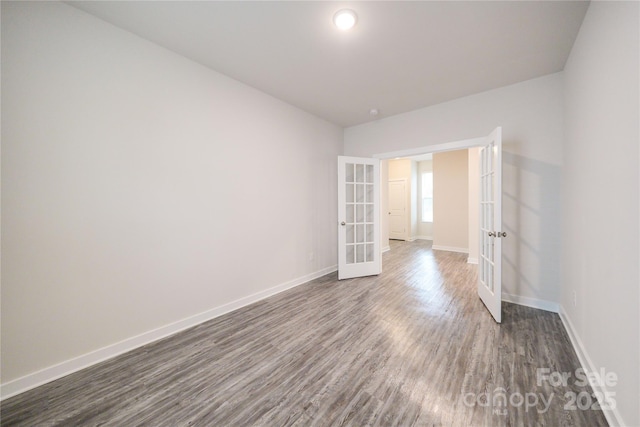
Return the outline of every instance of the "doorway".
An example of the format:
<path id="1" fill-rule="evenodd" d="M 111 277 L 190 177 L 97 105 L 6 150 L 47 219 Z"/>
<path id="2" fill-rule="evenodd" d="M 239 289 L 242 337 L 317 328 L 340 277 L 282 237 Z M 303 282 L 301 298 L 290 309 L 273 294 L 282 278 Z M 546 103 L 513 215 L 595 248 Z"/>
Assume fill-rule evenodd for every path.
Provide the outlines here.
<path id="1" fill-rule="evenodd" d="M 406 179 L 388 179 L 388 198 L 387 202 L 388 208 L 388 219 L 389 239 L 402 240 L 410 240 L 410 235 L 408 226 L 409 220 L 408 215 L 409 213 L 407 198 L 412 196 L 409 193 Z"/>
<path id="2" fill-rule="evenodd" d="M 407 157 L 430 153 L 444 153 L 460 150 L 466 150 L 469 156 L 468 149 L 479 147 L 479 161 L 475 162 L 478 166 L 478 173 L 474 175 L 479 184 L 470 186 L 478 188 L 477 205 L 479 214 L 477 224 L 479 245 L 475 245 L 467 235 L 465 252 L 469 252 L 470 242 L 478 248 L 478 294 L 496 322 L 501 323 L 501 267 L 502 237 L 506 237 L 506 233 L 502 232 L 501 209 L 502 189 L 502 129 L 498 127 L 486 137 L 460 141 L 397 152 L 378 154 L 373 157 L 385 160 Z M 437 206 L 437 191 L 434 189 L 434 207 Z M 445 250 L 460 249 L 455 247 L 434 248 Z M 381 204 L 382 209 L 387 210 L 388 206 Z M 381 247 L 387 246 L 387 242 L 383 241 Z M 434 215 L 434 221 L 438 221 L 437 215 Z M 382 233 L 381 238 L 389 238 Z M 381 167 L 382 172 L 389 168 Z M 468 261 L 474 259 L 469 255 Z M 470 195 L 467 189 L 467 199 Z M 469 215 L 467 206 L 467 221 Z M 438 235 L 436 230 L 434 237 Z M 467 234 L 469 228 L 467 223 Z"/>
<path id="3" fill-rule="evenodd" d="M 478 193 L 479 189 L 478 168 L 478 148 L 472 148 L 387 160 L 388 186 L 388 203 L 387 216 L 389 231 L 389 239 L 410 241 L 417 240 L 426 240 L 432 242 L 434 249 L 466 254 L 469 263 L 477 264 L 478 250 Z M 382 241 L 382 247 L 386 246 L 388 242 Z"/>

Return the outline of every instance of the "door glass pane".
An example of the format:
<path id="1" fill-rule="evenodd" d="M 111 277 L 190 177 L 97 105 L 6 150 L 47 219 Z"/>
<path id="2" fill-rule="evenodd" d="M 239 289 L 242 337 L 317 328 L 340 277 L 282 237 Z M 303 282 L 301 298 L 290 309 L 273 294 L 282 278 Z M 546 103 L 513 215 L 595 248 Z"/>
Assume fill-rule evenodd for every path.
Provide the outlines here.
<path id="1" fill-rule="evenodd" d="M 374 261 L 374 244 L 367 244 L 366 247 L 366 261 Z"/>
<path id="2" fill-rule="evenodd" d="M 491 144 L 488 150 L 489 167 L 488 167 L 490 172 L 493 172 L 494 168 L 494 155 L 493 157 L 494 148 L 493 144 Z"/>
<path id="3" fill-rule="evenodd" d="M 483 229 L 488 231 L 487 225 L 487 221 L 486 217 L 487 213 L 487 204 L 485 203 L 484 202 L 481 206 L 483 212 L 482 225 Z"/>
<path id="4" fill-rule="evenodd" d="M 494 288 L 493 277 L 493 265 L 490 263 L 489 262 L 488 269 L 488 282 L 487 284 L 490 290 L 493 292 Z"/>
<path id="5" fill-rule="evenodd" d="M 345 190 L 346 202 L 349 203 L 353 203 L 354 201 L 354 184 L 351 184 L 347 183 L 346 186 Z"/>
<path id="6" fill-rule="evenodd" d="M 348 162 L 345 166 L 345 181 L 348 182 L 354 182 L 354 164 Z"/>
<path id="7" fill-rule="evenodd" d="M 487 215 L 488 219 L 488 228 L 493 231 L 495 231 L 495 228 L 493 222 L 494 216 L 493 218 L 493 213 L 494 207 L 493 203 L 488 203 L 487 205 L 488 211 Z"/>
<path id="8" fill-rule="evenodd" d="M 372 203 L 374 202 L 374 198 L 373 185 L 371 184 L 366 184 L 366 202 L 368 203 Z"/>
<path id="9" fill-rule="evenodd" d="M 346 260 L 347 264 L 352 264 L 354 263 L 355 253 L 354 254 L 355 246 L 353 245 L 347 245 L 346 250 Z"/>
<path id="10" fill-rule="evenodd" d="M 356 186 L 356 202 L 360 203 L 364 202 L 364 184 L 355 184 Z"/>
<path id="11" fill-rule="evenodd" d="M 485 174 L 487 171 L 487 166 L 488 168 L 487 161 L 487 153 L 488 151 L 485 147 L 482 151 L 483 153 L 482 157 L 483 165 L 482 167 Z"/>
<path id="12" fill-rule="evenodd" d="M 487 285 L 486 276 L 487 267 L 486 264 L 486 260 L 483 256 L 482 261 L 482 280 L 483 284 Z"/>
<path id="13" fill-rule="evenodd" d="M 371 223 L 370 225 L 366 225 L 366 242 L 370 243 L 373 242 L 373 235 L 374 227 Z"/>
<path id="14" fill-rule="evenodd" d="M 354 223 L 354 206 L 353 204 L 350 204 L 346 205 L 346 215 L 345 222 L 348 223 Z"/>
<path id="15" fill-rule="evenodd" d="M 363 183 L 364 181 L 364 167 L 365 165 L 360 164 L 356 164 L 356 182 Z"/>
<path id="16" fill-rule="evenodd" d="M 361 223 L 365 222 L 364 212 L 365 208 L 366 207 L 362 204 L 358 204 L 357 206 L 356 204 L 356 221 L 357 223 Z"/>
<path id="17" fill-rule="evenodd" d="M 356 263 L 360 263 L 364 262 L 365 250 L 365 245 L 363 244 L 359 244 L 358 246 L 357 244 L 356 255 Z"/>
<path id="18" fill-rule="evenodd" d="M 494 197 L 494 176 L 493 172 L 492 172 L 488 179 L 489 183 L 488 182 L 489 188 L 489 199 L 490 201 L 494 201 L 495 200 Z"/>
<path id="19" fill-rule="evenodd" d="M 355 235 L 354 230 L 355 226 L 353 225 L 346 225 L 346 243 L 355 243 Z"/>
<path id="20" fill-rule="evenodd" d="M 374 222 L 374 205 L 372 204 L 367 204 L 366 207 L 366 222 L 370 222 L 370 223 Z"/>
<path id="21" fill-rule="evenodd" d="M 366 182 L 368 183 L 372 183 L 374 182 L 373 171 L 373 165 L 366 165 Z"/>
<path id="22" fill-rule="evenodd" d="M 359 224 L 357 225 L 356 226 L 356 242 L 359 243 L 364 243 L 364 227 L 366 226 Z"/>

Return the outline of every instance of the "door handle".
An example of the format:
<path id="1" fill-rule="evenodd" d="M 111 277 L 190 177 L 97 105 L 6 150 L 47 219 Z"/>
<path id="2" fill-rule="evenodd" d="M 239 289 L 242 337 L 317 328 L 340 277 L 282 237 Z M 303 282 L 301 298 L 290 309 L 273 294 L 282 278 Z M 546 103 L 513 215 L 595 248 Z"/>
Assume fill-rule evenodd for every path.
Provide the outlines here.
<path id="1" fill-rule="evenodd" d="M 488 232 L 488 236 L 491 237 L 496 237 L 496 232 Z"/>
<path id="2" fill-rule="evenodd" d="M 498 232 L 497 235 L 498 233 L 498 237 L 507 237 L 507 233 L 505 232 Z"/>
<path id="3" fill-rule="evenodd" d="M 499 237 L 497 238 L 503 237 L 507 237 L 507 233 L 505 232 L 488 232 L 488 236 L 491 237 Z"/>
<path id="4" fill-rule="evenodd" d="M 339 224 L 342 226 L 345 226 L 346 225 L 345 221 L 343 221 Z"/>

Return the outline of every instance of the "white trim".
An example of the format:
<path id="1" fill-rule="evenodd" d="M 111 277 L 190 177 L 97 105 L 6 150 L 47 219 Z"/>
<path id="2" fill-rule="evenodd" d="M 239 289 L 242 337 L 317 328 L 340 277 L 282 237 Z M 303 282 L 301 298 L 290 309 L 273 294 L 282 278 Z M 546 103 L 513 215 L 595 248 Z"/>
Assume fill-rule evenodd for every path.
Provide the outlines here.
<path id="1" fill-rule="evenodd" d="M 382 253 L 386 252 L 391 250 L 390 245 L 388 245 L 382 248 Z"/>
<path id="2" fill-rule="evenodd" d="M 557 313 L 559 312 L 559 307 L 558 303 L 551 301 L 511 294 L 502 291 L 502 301 L 516 304 L 552 312 Z"/>
<path id="3" fill-rule="evenodd" d="M 579 336 L 572 323 L 563 306 L 559 305 L 559 316 L 567 332 L 571 342 L 575 350 L 582 368 L 587 372 L 599 372 L 592 360 L 589 356 Z M 608 408 L 602 408 L 603 413 L 607 421 L 610 426 L 623 426 L 628 425 L 623 419 L 616 406 L 614 409 Z M 605 394 L 606 392 L 613 393 L 601 384 L 591 384 L 594 392 Z"/>
<path id="4" fill-rule="evenodd" d="M 478 260 L 479 259 L 475 258 L 468 257 L 467 259 L 467 263 L 470 264 L 475 264 L 477 265 L 478 264 Z"/>
<path id="5" fill-rule="evenodd" d="M 391 152 L 375 154 L 371 157 L 382 159 L 392 159 L 398 157 L 408 157 L 430 153 L 452 151 L 476 147 L 484 145 L 486 137 L 481 137 L 479 138 L 475 138 L 439 144 L 436 144 L 422 147 Z"/>
<path id="6" fill-rule="evenodd" d="M 415 239 L 418 240 L 427 240 L 432 241 L 433 239 L 433 237 L 431 236 L 416 236 Z"/>
<path id="7" fill-rule="evenodd" d="M 460 253 L 464 253 L 468 254 L 469 252 L 468 248 L 462 248 L 445 246 L 437 245 L 432 245 L 432 249 L 435 250 L 447 251 Z"/>
<path id="8" fill-rule="evenodd" d="M 248 305 L 328 274 L 337 271 L 337 264 L 239 299 L 196 315 L 178 321 L 107 346 L 5 383 L 0 385 L 0 401 L 73 373 L 140 347 L 215 318 Z"/>

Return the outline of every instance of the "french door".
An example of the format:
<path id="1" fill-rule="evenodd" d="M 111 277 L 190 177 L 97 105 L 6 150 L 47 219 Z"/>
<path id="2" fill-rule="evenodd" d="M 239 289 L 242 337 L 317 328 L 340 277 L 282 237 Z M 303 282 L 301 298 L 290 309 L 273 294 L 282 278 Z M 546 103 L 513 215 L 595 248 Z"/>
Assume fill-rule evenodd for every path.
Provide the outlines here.
<path id="1" fill-rule="evenodd" d="M 338 279 L 345 279 L 379 274 L 381 270 L 380 235 L 380 188 L 379 159 L 338 156 Z"/>
<path id="2" fill-rule="evenodd" d="M 479 239 L 480 247 L 478 277 L 478 294 L 496 322 L 501 323 L 501 239 L 507 235 L 502 230 L 501 206 L 502 198 L 502 147 L 501 128 L 497 127 L 487 138 L 480 152 L 480 224 Z"/>

